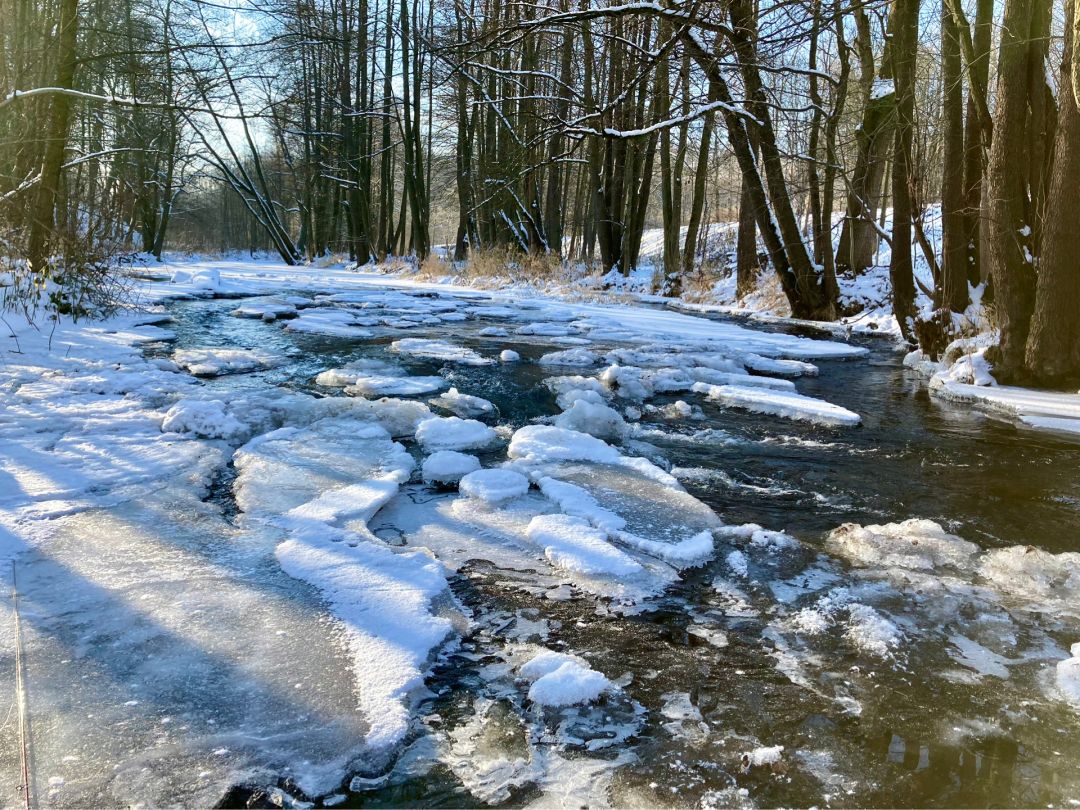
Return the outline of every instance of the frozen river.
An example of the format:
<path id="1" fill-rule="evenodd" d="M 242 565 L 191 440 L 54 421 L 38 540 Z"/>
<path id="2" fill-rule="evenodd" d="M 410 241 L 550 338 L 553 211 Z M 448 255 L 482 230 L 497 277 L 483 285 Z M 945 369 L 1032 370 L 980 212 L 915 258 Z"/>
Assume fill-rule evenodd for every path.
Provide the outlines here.
<path id="1" fill-rule="evenodd" d="M 100 386 L 55 381 L 60 393 L 12 383 L 0 430 L 41 434 L 4 468 L 33 504 L 1 499 L 32 548 L 17 558 L 33 797 L 42 805 L 272 803 L 353 806 L 917 806 L 1080 805 L 1080 647 L 1080 492 L 1080 447 L 932 400 L 883 341 L 848 342 L 654 309 L 515 300 L 472 293 L 375 285 L 335 295 L 293 289 L 286 295 L 173 301 L 159 327 L 137 326 L 142 366 L 93 368 Z M 19 804 L 19 747 L 14 703 L 0 745 L 2 803 Z M 80 408 L 138 408 L 139 432 L 102 439 Z M 42 479 L 26 471 L 31 451 L 78 458 Z M 14 634 L 0 646 L 0 675 L 14 687 Z M 57 407 L 32 425 L 28 413 L 44 398 Z"/>

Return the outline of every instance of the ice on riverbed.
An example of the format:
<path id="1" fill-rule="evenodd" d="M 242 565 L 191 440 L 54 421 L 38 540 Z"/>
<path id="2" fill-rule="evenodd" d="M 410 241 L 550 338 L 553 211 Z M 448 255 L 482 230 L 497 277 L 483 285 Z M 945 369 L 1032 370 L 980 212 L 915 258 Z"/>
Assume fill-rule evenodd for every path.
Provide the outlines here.
<path id="1" fill-rule="evenodd" d="M 490 427 L 478 421 L 453 417 L 432 417 L 421 422 L 416 429 L 416 439 L 427 452 L 442 450 L 475 450 L 490 447 L 498 439 L 498 434 Z"/>
<path id="2" fill-rule="evenodd" d="M 441 450 L 433 453 L 424 460 L 422 467 L 422 477 L 427 483 L 446 484 L 454 484 L 466 475 L 480 469 L 481 465 L 479 460 L 476 456 L 448 450 Z"/>
<path id="3" fill-rule="evenodd" d="M 477 470 L 466 475 L 460 480 L 459 489 L 462 494 L 479 500 L 491 505 L 496 505 L 525 494 L 529 490 L 530 484 L 528 478 L 511 470 L 491 468 Z"/>
<path id="4" fill-rule="evenodd" d="M 473 350 L 465 347 L 458 346 L 439 340 L 415 338 L 395 340 L 390 346 L 394 351 L 404 354 L 429 359 L 475 366 L 490 365 L 496 361 L 483 357 Z"/>
<path id="5" fill-rule="evenodd" d="M 456 387 L 451 387 L 448 391 L 436 398 L 429 400 L 430 404 L 448 411 L 461 418 L 474 418 L 480 416 L 488 416 L 494 414 L 495 408 L 489 400 L 479 397 L 461 393 Z"/>
<path id="6" fill-rule="evenodd" d="M 224 348 L 207 348 L 180 350 L 175 352 L 173 358 L 177 364 L 185 368 L 194 376 L 216 376 L 224 374 L 247 372 L 275 367 L 283 362 L 282 358 L 260 350 Z"/>
<path id="7" fill-rule="evenodd" d="M 738 385 L 713 385 L 696 382 L 692 387 L 693 391 L 704 394 L 711 400 L 725 406 L 802 421 L 807 421 L 828 426 L 853 426 L 862 422 L 859 415 L 846 409 L 819 399 L 802 395 L 792 391 L 770 390 Z"/>

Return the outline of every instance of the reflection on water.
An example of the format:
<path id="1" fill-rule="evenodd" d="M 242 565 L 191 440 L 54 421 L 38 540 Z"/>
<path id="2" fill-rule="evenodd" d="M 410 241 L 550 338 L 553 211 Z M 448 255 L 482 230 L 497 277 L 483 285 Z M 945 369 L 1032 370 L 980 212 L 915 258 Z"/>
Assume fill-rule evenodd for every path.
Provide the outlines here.
<path id="1" fill-rule="evenodd" d="M 570 728 L 568 717 L 531 717 L 518 688 L 499 668 L 507 644 L 539 643 L 585 655 L 591 665 L 622 684 L 630 705 L 611 705 L 607 724 L 627 728 L 633 763 L 589 783 L 582 762 L 615 759 L 616 753 L 563 738 L 555 748 L 562 760 L 544 761 L 548 772 L 570 769 L 586 783 L 602 786 L 615 805 L 1029 806 L 1080 802 L 1080 723 L 1069 710 L 1032 692 L 1024 696 L 958 666 L 925 614 L 892 595 L 904 652 L 884 661 L 827 636 L 813 647 L 789 649 L 791 638 L 777 631 L 775 588 L 767 600 L 745 583 L 741 597 L 716 586 L 730 580 L 723 550 L 711 564 L 690 572 L 651 607 L 631 616 L 607 611 L 602 602 L 546 599 L 528 587 L 529 572 L 506 571 L 477 559 L 454 578 L 454 596 L 471 614 L 473 629 L 437 662 L 429 680 L 432 695 L 395 775 L 355 783 L 345 806 L 475 806 L 480 788 L 447 763 L 454 731 L 466 725 L 482 705 L 500 704 L 537 738 Z M 1029 544 L 1056 553 L 1080 550 L 1080 446 L 1030 433 L 931 398 L 900 364 L 900 356 L 872 341 L 869 360 L 818 363 L 821 376 L 798 380 L 800 392 L 828 400 L 863 415 L 863 426 L 837 430 L 746 413 L 723 411 L 701 400 L 703 419 L 644 419 L 642 440 L 683 471 L 685 487 L 731 524 L 750 522 L 787 532 L 809 546 L 797 562 L 779 560 L 771 573 L 781 579 L 812 565 L 825 533 L 847 521 L 861 524 L 928 518 L 984 548 Z M 360 358 L 385 356 L 390 341 L 404 334 L 376 328 L 376 338 L 347 342 L 284 332 L 278 325 L 229 317 L 233 302 L 182 302 L 173 307 L 180 347 L 223 345 L 265 349 L 288 357 L 287 364 L 261 372 L 207 380 L 202 384 L 226 396 L 278 386 L 330 396 L 341 392 L 313 385 L 321 371 Z M 392 356 L 414 374 L 442 374 L 463 392 L 485 397 L 497 405 L 499 422 L 517 426 L 559 411 L 542 380 L 547 373 L 530 359 L 563 347 L 542 338 L 480 337 L 481 328 L 506 321 L 478 320 L 409 329 L 408 336 L 453 339 L 489 357 L 506 347 L 520 352 L 523 363 L 468 368 Z M 741 754 L 762 745 L 784 745 L 784 756 L 776 766 L 744 769 Z M 1061 653 L 1077 628 L 1046 617 L 1042 644 Z M 499 801 L 517 807 L 541 796 L 535 781 L 524 780 Z M 1045 658 L 1017 661 L 1012 677 L 1038 684 Z M 822 578 L 847 576 L 842 565 L 822 562 Z M 1018 629 L 1017 650 L 1032 640 L 1030 626 Z M 851 587 L 873 588 L 879 583 L 859 579 Z"/>

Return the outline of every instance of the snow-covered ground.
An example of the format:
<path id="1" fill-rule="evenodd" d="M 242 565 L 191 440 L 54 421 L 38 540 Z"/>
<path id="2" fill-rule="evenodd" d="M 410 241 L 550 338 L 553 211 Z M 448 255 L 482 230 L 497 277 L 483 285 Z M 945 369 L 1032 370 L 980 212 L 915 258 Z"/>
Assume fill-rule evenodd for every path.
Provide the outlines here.
<path id="1" fill-rule="evenodd" d="M 523 611 L 489 624 L 452 589 L 490 565 L 495 582 L 552 604 L 582 603 L 599 619 L 656 610 L 665 591 L 717 555 L 725 566 L 710 586 L 716 609 L 760 620 L 777 670 L 793 685 L 856 717 L 864 700 L 827 673 L 836 639 L 870 661 L 887 662 L 922 653 L 915 632 L 927 620 L 951 638 L 952 684 L 1025 673 L 1008 687 L 1018 702 L 1038 694 L 1070 707 L 1076 679 L 1063 636 L 1079 632 L 1080 564 L 1077 555 L 983 550 L 929 522 L 836 528 L 825 555 L 787 534 L 758 526 L 731 526 L 684 487 L 639 422 L 645 412 L 676 421 L 727 408 L 826 432 L 856 431 L 863 415 L 805 392 L 805 385 L 835 360 L 863 361 L 866 348 L 701 318 L 660 307 L 573 301 L 514 290 L 492 292 L 335 268 L 291 268 L 267 261 L 188 261 L 174 265 L 172 281 L 141 284 L 142 307 L 101 322 L 61 323 L 52 331 L 14 324 L 0 364 L 0 558 L 14 561 L 23 631 L 0 637 L 2 676 L 9 679 L 16 643 L 24 649 L 34 755 L 34 797 L 48 805 L 214 803 L 231 785 L 267 785 L 287 776 L 305 796 L 331 798 L 349 775 L 357 791 L 387 784 L 389 763 L 406 747 L 393 774 L 440 761 L 481 801 L 504 801 L 522 785 L 535 785 L 546 803 L 603 804 L 615 769 L 633 755 L 604 756 L 640 731 L 646 712 L 619 671 L 602 671 L 588 650 L 543 648 L 546 631 Z M 263 328 L 261 345 L 171 345 L 180 330 L 161 303 L 212 295 L 244 295 L 234 318 Z M 448 730 L 445 718 L 417 715 L 434 670 L 454 658 L 483 662 L 471 720 Z M 536 416 L 505 413 L 467 384 L 475 375 L 527 374 L 561 411 Z M 783 748 L 761 738 L 722 755 L 732 771 L 778 766 Z M 335 356 L 302 384 L 278 385 L 273 375 L 305 354 L 295 341 Z M 730 643 L 709 611 L 696 611 L 686 632 L 718 651 Z M 0 752 L 0 796 L 17 802 L 16 749 Z M 664 716 L 690 736 L 695 707 L 669 695 Z M 370 343 L 382 353 L 357 358 L 340 348 Z M 492 741 L 509 728 L 517 754 Z M 1060 624 L 1047 631 L 1041 618 L 1052 611 Z"/>

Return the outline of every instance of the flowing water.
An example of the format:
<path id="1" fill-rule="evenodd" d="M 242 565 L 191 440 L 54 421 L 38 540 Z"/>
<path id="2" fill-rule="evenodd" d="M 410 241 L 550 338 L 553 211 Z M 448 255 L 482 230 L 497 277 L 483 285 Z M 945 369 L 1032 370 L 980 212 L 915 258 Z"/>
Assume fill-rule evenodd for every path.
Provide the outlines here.
<path id="1" fill-rule="evenodd" d="M 752 523 L 788 533 L 803 543 L 797 551 L 753 551 L 734 539 L 721 540 L 711 563 L 687 571 L 661 595 L 629 610 L 583 594 L 565 601 L 545 598 L 533 570 L 510 570 L 480 556 L 462 562 L 450 582 L 457 610 L 469 618 L 459 639 L 438 653 L 410 734 L 394 768 L 359 772 L 335 800 L 355 807 L 521 805 L 542 799 L 580 806 L 590 792 L 617 806 L 1067 806 L 1080 804 L 1080 714 L 1052 695 L 1053 661 L 1066 657 L 1080 624 L 1045 610 L 1010 619 L 978 599 L 935 610 L 936 592 L 864 567 L 857 571 L 826 553 L 825 535 L 844 523 L 883 524 L 925 517 L 985 549 L 1027 545 L 1056 554 L 1080 550 L 1080 445 L 1022 431 L 963 407 L 934 401 L 885 341 L 866 339 L 869 356 L 849 361 L 816 361 L 821 375 L 798 380 L 798 389 L 862 415 L 861 427 L 833 428 L 715 407 L 696 395 L 659 395 L 649 402 L 660 406 L 681 398 L 702 405 L 700 418 L 675 420 L 644 414 L 623 452 L 665 460 L 689 492 L 711 507 L 726 524 Z M 374 338 L 352 340 L 288 333 L 277 323 L 230 317 L 235 301 L 200 300 L 172 304 L 176 344 L 147 349 L 167 356 L 176 348 L 220 346 L 262 349 L 288 358 L 275 369 L 208 379 L 204 386 L 222 399 L 277 388 L 341 397 L 313 382 L 316 373 L 363 357 L 388 358 L 417 375 L 442 375 L 463 392 L 489 399 L 499 410 L 488 422 L 517 428 L 560 411 L 542 379 L 554 372 L 531 361 L 565 345 L 532 335 L 486 338 L 479 329 L 508 323 L 484 318 L 402 330 L 378 329 Z M 506 665 L 505 649 L 528 642 L 579 654 L 622 688 L 596 705 L 554 711 L 530 705 Z M 904 640 L 883 656 L 851 644 L 842 624 L 808 642 L 784 624 L 793 613 L 839 584 L 892 619 Z M 388 352 L 390 341 L 407 336 L 448 340 L 490 356 L 513 348 L 523 362 L 475 367 L 422 360 Z M 375 533 L 395 544 L 410 544 L 409 513 L 454 496 L 414 480 L 370 524 Z M 990 615 L 1009 624 L 990 666 L 963 661 L 949 641 L 968 620 L 983 633 Z M 219 474 L 209 500 L 231 519 L 235 514 L 229 471 Z M 742 753 L 782 745 L 777 761 L 756 765 Z M 733 576 L 728 552 L 746 551 L 750 578 Z M 245 802 L 253 793 L 241 785 L 226 802 Z M 619 346 L 596 341 L 590 350 Z"/>

